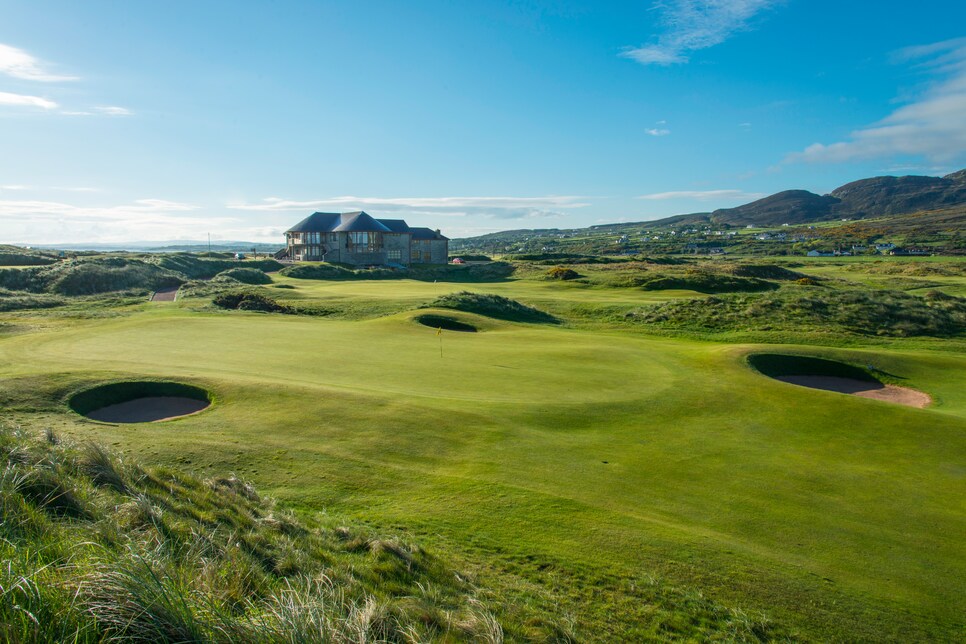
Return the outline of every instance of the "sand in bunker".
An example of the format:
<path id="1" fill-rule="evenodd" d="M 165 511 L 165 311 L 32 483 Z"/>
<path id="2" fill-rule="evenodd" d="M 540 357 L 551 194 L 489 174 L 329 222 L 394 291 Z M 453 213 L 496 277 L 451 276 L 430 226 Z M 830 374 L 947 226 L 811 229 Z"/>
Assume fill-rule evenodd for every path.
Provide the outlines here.
<path id="1" fill-rule="evenodd" d="M 847 378 L 824 376 L 782 376 L 775 378 L 781 381 L 807 387 L 849 394 L 857 396 L 921 408 L 925 407 L 932 402 L 930 396 L 922 392 L 909 388 L 864 381 Z"/>
<path id="2" fill-rule="evenodd" d="M 127 423 L 150 422 L 164 420 L 195 413 L 208 407 L 210 403 L 206 401 L 182 397 L 146 397 L 104 407 L 86 414 L 88 418 L 104 422 L 121 423 Z"/>

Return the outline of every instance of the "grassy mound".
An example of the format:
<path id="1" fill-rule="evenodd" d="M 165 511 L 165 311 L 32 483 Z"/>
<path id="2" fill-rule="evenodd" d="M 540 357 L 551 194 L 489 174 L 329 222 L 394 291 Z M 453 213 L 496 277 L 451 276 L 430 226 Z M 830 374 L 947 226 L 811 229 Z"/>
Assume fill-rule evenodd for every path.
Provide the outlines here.
<path id="1" fill-rule="evenodd" d="M 493 262 L 486 264 L 454 265 L 415 265 L 405 269 L 376 268 L 370 269 L 354 269 L 350 267 L 334 264 L 299 264 L 282 269 L 281 274 L 288 277 L 299 279 L 330 280 L 370 280 L 393 279 L 410 279 L 422 281 L 438 281 L 471 283 L 497 281 L 503 280 L 512 275 L 516 267 L 505 262 Z"/>
<path id="2" fill-rule="evenodd" d="M 770 264 L 739 264 L 727 269 L 733 276 L 786 281 L 794 281 L 809 277 L 804 274 L 781 266 Z"/>
<path id="3" fill-rule="evenodd" d="M 176 272 L 188 279 L 202 279 L 211 278 L 221 272 L 235 268 L 246 268 L 266 272 L 279 271 L 284 265 L 273 259 L 244 260 L 243 267 L 238 260 L 227 258 L 207 258 L 194 253 L 171 253 L 153 257 L 152 261 L 160 267 L 169 271 Z"/>
<path id="4" fill-rule="evenodd" d="M 46 252 L 6 245 L 0 245 L 0 266 L 28 266 L 49 265 L 57 262 L 59 258 L 53 253 Z"/>
<path id="5" fill-rule="evenodd" d="M 924 336 L 948 337 L 966 334 L 966 299 L 953 297 L 926 298 L 895 291 L 841 291 L 795 287 L 787 287 L 775 292 L 755 295 L 735 295 L 669 302 L 640 309 L 629 314 L 630 319 L 666 327 L 711 332 L 789 330 L 799 332 L 818 331 L 901 337 Z"/>
<path id="6" fill-rule="evenodd" d="M 97 257 L 63 261 L 49 266 L 30 267 L 22 269 L 0 269 L 0 288 L 35 293 L 49 293 L 67 296 L 89 295 L 130 290 L 150 291 L 180 285 L 185 281 L 183 276 L 143 260 L 125 257 Z"/>
<path id="7" fill-rule="evenodd" d="M 216 296 L 212 301 L 213 304 L 221 308 L 250 311 L 271 312 L 291 312 L 290 308 L 280 304 L 273 299 L 261 293 L 247 292 L 228 292 Z"/>
<path id="8" fill-rule="evenodd" d="M 644 290 L 652 291 L 661 290 L 691 290 L 705 294 L 743 292 L 758 292 L 777 289 L 777 284 L 756 278 L 698 272 L 681 275 L 657 275 L 645 280 L 641 285 Z"/>
<path id="9" fill-rule="evenodd" d="M 442 562 L 418 546 L 335 524 L 325 517 L 299 518 L 276 507 L 246 483 L 232 476 L 203 480 L 177 470 L 128 462 L 96 445 L 67 446 L 51 431 L 42 438 L 0 427 L 0 557 L 0 640 L 8 642 L 305 642 L 502 641 L 502 627 L 475 596 L 475 589 Z"/>
<path id="10" fill-rule="evenodd" d="M 84 390 L 73 395 L 68 401 L 69 408 L 82 415 L 86 415 L 93 411 L 107 406 L 147 397 L 179 397 L 208 402 L 212 402 L 212 395 L 202 388 L 182 383 L 167 381 L 127 381 L 110 383 Z"/>
<path id="11" fill-rule="evenodd" d="M 444 329 L 449 331 L 466 332 L 478 332 L 477 327 L 467 323 L 445 316 L 429 314 L 424 314 L 413 319 L 418 323 L 436 329 Z"/>
<path id="12" fill-rule="evenodd" d="M 270 284 L 273 280 L 261 270 L 255 268 L 241 267 L 237 267 L 223 271 L 214 277 L 215 280 L 231 280 L 250 285 L 259 285 Z"/>
<path id="13" fill-rule="evenodd" d="M 836 361 L 806 356 L 764 353 L 748 355 L 747 361 L 755 370 L 764 375 L 775 378 L 785 376 L 826 376 L 844 378 L 869 382 L 881 382 L 866 369 L 856 366 Z"/>
<path id="14" fill-rule="evenodd" d="M 559 320 L 549 314 L 511 299 L 496 295 L 462 291 L 455 293 L 441 296 L 423 308 L 445 308 L 463 311 L 503 320 L 521 322 L 558 324 Z"/>

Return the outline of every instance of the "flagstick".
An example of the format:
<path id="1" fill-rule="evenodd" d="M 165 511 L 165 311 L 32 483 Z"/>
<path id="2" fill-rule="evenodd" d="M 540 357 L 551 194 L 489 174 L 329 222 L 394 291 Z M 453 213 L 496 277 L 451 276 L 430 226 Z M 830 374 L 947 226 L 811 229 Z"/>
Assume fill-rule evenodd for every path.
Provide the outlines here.
<path id="1" fill-rule="evenodd" d="M 442 337 L 442 335 L 441 337 L 441 333 L 439 337 L 440 349 L 440 354 L 441 360 L 443 357 Z"/>

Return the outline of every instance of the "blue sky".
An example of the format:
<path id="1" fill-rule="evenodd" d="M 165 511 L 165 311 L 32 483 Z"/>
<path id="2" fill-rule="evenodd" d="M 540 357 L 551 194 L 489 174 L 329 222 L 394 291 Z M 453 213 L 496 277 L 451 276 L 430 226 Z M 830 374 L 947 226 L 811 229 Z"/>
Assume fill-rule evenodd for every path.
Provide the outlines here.
<path id="1" fill-rule="evenodd" d="M 853 3 L 818 0 L 665 0 L 661 2 L 413 1 L 206 2 L 0 1 L 0 242 L 30 244 L 214 238 L 281 242 L 284 229 L 315 210 L 368 212 L 440 229 L 451 238 L 511 228 L 574 227 L 614 221 L 634 221 L 732 206 L 784 189 L 801 188 L 823 193 L 851 180 L 883 174 L 944 174 L 966 166 L 966 4 L 950 1 Z"/>

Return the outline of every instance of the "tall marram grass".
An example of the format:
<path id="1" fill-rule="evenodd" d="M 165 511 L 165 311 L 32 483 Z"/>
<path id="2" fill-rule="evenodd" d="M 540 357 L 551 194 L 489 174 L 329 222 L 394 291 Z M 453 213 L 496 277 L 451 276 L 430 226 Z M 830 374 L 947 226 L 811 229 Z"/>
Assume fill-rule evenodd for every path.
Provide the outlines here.
<path id="1" fill-rule="evenodd" d="M 50 431 L 30 433 L 0 426 L 0 642 L 343 642 L 502 641 L 502 626 L 475 596 L 476 589 L 422 548 L 350 528 L 336 529 L 318 520 L 298 518 L 257 493 L 251 485 L 232 475 L 203 480 L 176 470 L 127 462 L 98 445 L 75 446 Z M 422 592 L 427 586 L 437 590 L 430 596 Z"/>

